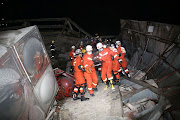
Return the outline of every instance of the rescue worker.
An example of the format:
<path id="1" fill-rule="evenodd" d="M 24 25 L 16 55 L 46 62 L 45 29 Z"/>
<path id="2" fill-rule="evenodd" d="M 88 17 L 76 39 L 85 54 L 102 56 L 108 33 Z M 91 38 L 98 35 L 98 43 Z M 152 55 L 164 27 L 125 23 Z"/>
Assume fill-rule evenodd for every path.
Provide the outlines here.
<path id="1" fill-rule="evenodd" d="M 56 53 L 55 48 L 55 41 L 53 39 L 50 46 L 51 54 L 51 58 L 54 58 Z"/>
<path id="2" fill-rule="evenodd" d="M 120 57 L 119 57 L 117 49 L 116 49 L 114 44 L 111 44 L 110 48 L 112 51 L 112 58 L 113 62 L 112 60 L 113 66 L 112 64 L 113 68 L 113 71 L 115 83 L 113 84 L 120 85 L 120 76 L 118 71 L 120 67 L 120 64 L 122 60 L 120 60 Z"/>
<path id="3" fill-rule="evenodd" d="M 124 47 L 121 46 L 121 42 L 120 41 L 116 41 L 116 46 L 119 55 L 122 61 L 122 64 L 121 64 L 122 68 L 119 69 L 120 74 L 122 72 L 123 73 L 123 71 L 125 72 L 126 75 L 127 75 L 127 77 L 129 77 L 130 78 L 131 76 L 130 77 L 129 70 L 127 69 L 127 62 L 125 56 L 126 55 L 126 51 Z M 122 71 L 122 70 L 124 70 Z"/>
<path id="4" fill-rule="evenodd" d="M 75 94 L 73 96 L 73 100 L 77 100 L 78 98 L 78 94 L 80 91 L 81 95 L 81 101 L 85 101 L 90 99 L 89 98 L 85 98 L 85 81 L 84 77 L 83 72 L 85 72 L 85 70 L 83 66 L 82 55 L 82 51 L 79 49 L 78 49 L 75 51 L 76 57 L 74 60 L 73 67 L 74 65 L 74 71 L 75 83 L 74 92 Z"/>
<path id="5" fill-rule="evenodd" d="M 72 45 L 71 50 L 69 54 L 71 62 L 71 68 L 70 72 L 74 72 L 73 64 L 75 56 L 75 46 L 73 46 Z"/>
<path id="6" fill-rule="evenodd" d="M 103 48 L 103 44 L 102 43 L 98 43 L 97 46 L 97 48 L 99 52 L 99 60 L 102 61 L 102 66 L 101 77 L 106 86 L 105 90 L 107 90 L 107 89 L 109 86 L 109 82 L 110 82 L 112 90 L 113 89 L 115 89 L 113 85 L 113 81 L 112 70 L 112 59 L 111 57 L 112 53 L 110 49 L 108 48 Z"/>
<path id="7" fill-rule="evenodd" d="M 99 90 L 97 89 L 98 79 L 96 74 L 95 65 L 94 67 L 93 57 L 92 50 L 93 50 L 91 45 L 87 45 L 86 48 L 87 53 L 83 56 L 83 64 L 85 69 L 84 76 L 87 82 L 87 85 L 89 93 L 91 96 L 95 96 L 94 94 L 94 90 L 95 91 Z"/>

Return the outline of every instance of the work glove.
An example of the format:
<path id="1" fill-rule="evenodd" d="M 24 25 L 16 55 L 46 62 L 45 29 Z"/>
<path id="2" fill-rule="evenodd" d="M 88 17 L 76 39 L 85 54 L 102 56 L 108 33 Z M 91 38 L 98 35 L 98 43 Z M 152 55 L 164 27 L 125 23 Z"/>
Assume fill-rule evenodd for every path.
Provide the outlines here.
<path id="1" fill-rule="evenodd" d="M 83 66 L 81 65 L 79 65 L 78 68 L 84 72 L 85 72 L 85 70 Z"/>

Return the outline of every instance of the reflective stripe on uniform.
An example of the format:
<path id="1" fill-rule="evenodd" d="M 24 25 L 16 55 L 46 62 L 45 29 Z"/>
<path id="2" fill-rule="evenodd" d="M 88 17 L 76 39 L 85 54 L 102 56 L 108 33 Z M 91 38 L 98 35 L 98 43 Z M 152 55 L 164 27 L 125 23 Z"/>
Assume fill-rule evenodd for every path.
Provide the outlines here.
<path id="1" fill-rule="evenodd" d="M 82 86 L 80 89 L 81 90 L 83 90 Z"/>
<path id="2" fill-rule="evenodd" d="M 99 53 L 100 56 L 104 56 L 108 54 L 108 52 L 107 52 L 103 54 Z"/>
<path id="3" fill-rule="evenodd" d="M 87 64 L 83 67 L 87 67 L 88 65 Z"/>
<path id="4" fill-rule="evenodd" d="M 128 72 L 130 70 L 126 69 L 125 72 Z"/>
<path id="5" fill-rule="evenodd" d="M 109 79 L 108 77 L 108 80 L 112 80 L 113 78 L 114 77 L 110 77 Z"/>
<path id="6" fill-rule="evenodd" d="M 73 63 L 73 66 L 75 66 L 76 62 L 75 60 Z"/>
<path id="7" fill-rule="evenodd" d="M 106 82 L 107 80 L 107 78 L 106 78 L 102 81 Z"/>
<path id="8" fill-rule="evenodd" d="M 88 57 L 87 59 L 89 60 L 93 60 L 92 59 Z"/>
<path id="9" fill-rule="evenodd" d="M 92 90 L 92 88 L 88 88 L 88 90 Z"/>
<path id="10" fill-rule="evenodd" d="M 100 56 L 103 56 L 101 55 L 103 54 L 99 53 Z"/>
<path id="11" fill-rule="evenodd" d="M 76 88 L 74 88 L 74 91 L 78 91 L 78 89 Z"/>
<path id="12" fill-rule="evenodd" d="M 115 54 L 114 57 L 115 59 L 117 56 L 117 54 Z"/>
<path id="13" fill-rule="evenodd" d="M 96 84 L 92 82 L 92 84 L 96 86 L 98 84 Z"/>
<path id="14" fill-rule="evenodd" d="M 108 53 L 107 51 L 104 55 L 103 53 L 103 56 L 107 55 Z"/>

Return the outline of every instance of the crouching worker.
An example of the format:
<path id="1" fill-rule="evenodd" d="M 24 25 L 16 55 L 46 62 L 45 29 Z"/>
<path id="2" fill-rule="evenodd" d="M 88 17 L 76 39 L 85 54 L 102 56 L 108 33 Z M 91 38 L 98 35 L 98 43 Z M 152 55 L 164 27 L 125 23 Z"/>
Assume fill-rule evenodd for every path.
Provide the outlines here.
<path id="1" fill-rule="evenodd" d="M 74 89 L 73 100 L 75 100 L 79 99 L 78 97 L 78 93 L 82 94 L 81 95 L 81 101 L 85 101 L 90 99 L 89 98 L 85 98 L 85 81 L 83 73 L 85 70 L 83 67 L 82 56 L 82 51 L 79 49 L 78 49 L 75 51 L 76 57 L 73 64 L 74 68 L 75 85 Z"/>

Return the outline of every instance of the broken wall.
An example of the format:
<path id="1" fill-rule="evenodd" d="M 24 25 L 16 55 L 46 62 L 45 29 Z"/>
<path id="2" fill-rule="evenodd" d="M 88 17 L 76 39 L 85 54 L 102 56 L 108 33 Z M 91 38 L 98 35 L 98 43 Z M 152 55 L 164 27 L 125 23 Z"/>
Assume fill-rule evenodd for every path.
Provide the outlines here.
<path id="1" fill-rule="evenodd" d="M 128 68 L 132 71 L 141 70 L 146 73 L 142 80 L 149 79 L 154 79 L 155 81 L 158 85 L 159 89 L 165 96 L 168 99 L 173 103 L 173 107 L 180 107 L 178 103 L 180 99 L 179 95 L 180 93 L 180 86 L 179 88 L 180 80 L 180 26 L 146 21 L 124 20 L 120 20 L 120 22 L 121 28 L 119 37 L 122 42 L 123 46 L 125 47 L 127 52 L 127 56 L 126 56 L 129 61 L 128 64 Z M 177 116 L 177 114 L 173 115 Z M 175 113 L 174 111 L 172 114 Z"/>

